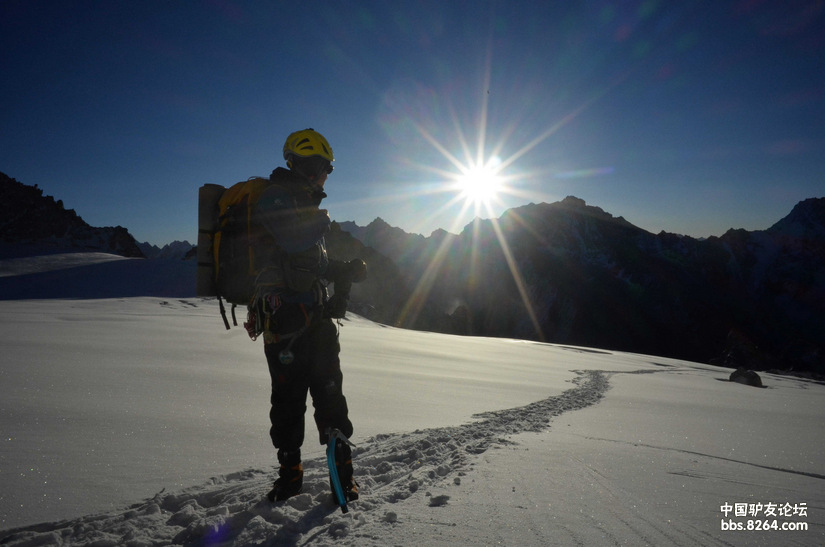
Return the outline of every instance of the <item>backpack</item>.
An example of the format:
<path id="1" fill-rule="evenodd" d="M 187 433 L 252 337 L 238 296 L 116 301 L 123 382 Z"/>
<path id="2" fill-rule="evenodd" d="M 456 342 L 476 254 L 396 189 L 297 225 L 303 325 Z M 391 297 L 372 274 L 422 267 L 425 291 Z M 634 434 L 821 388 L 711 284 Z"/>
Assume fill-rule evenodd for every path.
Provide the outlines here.
<path id="1" fill-rule="evenodd" d="M 254 207 L 264 190 L 273 183 L 267 178 L 254 177 L 226 188 L 216 184 L 206 184 L 199 189 L 199 213 L 198 262 L 196 296 L 217 296 L 221 313 L 226 329 L 230 328 L 223 301 L 231 302 L 233 323 L 237 326 L 235 311 L 237 305 L 250 305 L 255 297 L 256 287 L 263 285 L 280 285 L 283 281 L 280 268 L 264 268 L 264 258 L 276 245 L 264 229 L 252 221 Z"/>

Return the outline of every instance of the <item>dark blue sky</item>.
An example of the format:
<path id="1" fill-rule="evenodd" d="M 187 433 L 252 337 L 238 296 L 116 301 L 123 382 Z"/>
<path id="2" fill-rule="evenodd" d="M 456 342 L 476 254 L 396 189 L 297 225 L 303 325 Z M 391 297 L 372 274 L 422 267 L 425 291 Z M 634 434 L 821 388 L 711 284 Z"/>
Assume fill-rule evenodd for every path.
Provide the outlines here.
<path id="1" fill-rule="evenodd" d="M 0 170 L 61 200 L 93 225 L 124 225 L 141 241 L 163 244 L 174 239 L 196 240 L 196 188 L 207 182 L 228 185 L 283 165 L 280 152 L 286 134 L 310 126 L 327 136 L 337 156 L 325 203 L 334 219 L 367 224 L 377 216 L 407 231 L 428 234 L 437 227 L 459 232 L 472 218 L 447 182 L 458 169 L 450 160 L 500 159 L 507 188 L 482 216 L 499 216 L 506 208 L 574 195 L 646 229 L 701 236 L 720 235 L 729 228 L 766 229 L 804 198 L 825 196 L 825 5 L 822 1 L 460 2 L 440 0 L 430 2 L 78 1 L 3 0 L 0 4 Z"/>

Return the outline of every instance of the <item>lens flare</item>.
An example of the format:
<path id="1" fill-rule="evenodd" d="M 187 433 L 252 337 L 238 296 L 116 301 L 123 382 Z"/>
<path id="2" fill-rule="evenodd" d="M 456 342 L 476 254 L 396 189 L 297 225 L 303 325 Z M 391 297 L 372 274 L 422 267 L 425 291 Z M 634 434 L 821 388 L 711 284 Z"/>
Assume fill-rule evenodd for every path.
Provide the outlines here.
<path id="1" fill-rule="evenodd" d="M 495 156 L 485 163 L 466 166 L 462 166 L 461 171 L 455 178 L 456 188 L 462 198 L 477 206 L 482 205 L 489 209 L 491 204 L 504 188 L 504 180 L 499 176 L 501 161 L 499 157 Z"/>

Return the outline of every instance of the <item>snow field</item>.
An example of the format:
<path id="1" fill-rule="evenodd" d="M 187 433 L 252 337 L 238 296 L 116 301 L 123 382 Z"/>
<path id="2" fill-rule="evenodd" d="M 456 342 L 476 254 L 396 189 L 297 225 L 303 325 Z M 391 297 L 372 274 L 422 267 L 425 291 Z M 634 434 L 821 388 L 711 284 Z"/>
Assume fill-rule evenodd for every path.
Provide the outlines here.
<path id="1" fill-rule="evenodd" d="M 3 545 L 253 545 L 616 545 L 820 545 L 825 539 L 825 464 L 822 457 L 825 386 L 801 379 L 764 375 L 766 390 L 727 382 L 728 370 L 663 358 L 519 341 L 454 337 L 389 328 L 352 316 L 341 327 L 344 386 L 356 428 L 354 462 L 363 494 L 344 516 L 331 501 L 322 446 L 317 446 L 309 407 L 305 459 L 305 493 L 275 505 L 264 499 L 274 477 L 274 452 L 267 439 L 269 383 L 260 343 L 251 343 L 241 328 L 225 333 L 214 302 L 195 299 L 130 298 L 99 300 L 0 301 L 3 329 L 0 470 Z M 720 530 L 722 503 L 806 502 L 809 516 L 791 519 L 808 523 L 808 531 L 733 532 Z"/>

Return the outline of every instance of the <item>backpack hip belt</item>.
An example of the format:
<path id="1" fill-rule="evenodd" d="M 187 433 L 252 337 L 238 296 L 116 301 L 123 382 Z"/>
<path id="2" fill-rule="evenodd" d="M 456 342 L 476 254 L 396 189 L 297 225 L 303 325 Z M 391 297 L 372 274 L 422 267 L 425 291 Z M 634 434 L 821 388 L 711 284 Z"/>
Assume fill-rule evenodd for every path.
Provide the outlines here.
<path id="1" fill-rule="evenodd" d="M 243 324 L 253 342 L 263 333 L 265 344 L 277 343 L 285 340 L 299 337 L 315 322 L 323 316 L 315 312 L 323 309 L 326 298 L 326 289 L 319 281 L 314 283 L 311 292 L 292 295 L 281 290 L 266 292 L 267 286 L 263 285 L 258 287 L 251 303 L 248 307 L 247 321 Z M 304 316 L 303 327 L 288 333 L 273 332 L 272 318 L 284 304 L 298 304 Z"/>

